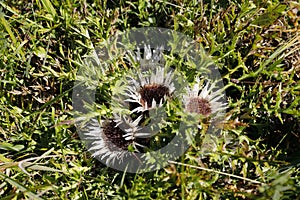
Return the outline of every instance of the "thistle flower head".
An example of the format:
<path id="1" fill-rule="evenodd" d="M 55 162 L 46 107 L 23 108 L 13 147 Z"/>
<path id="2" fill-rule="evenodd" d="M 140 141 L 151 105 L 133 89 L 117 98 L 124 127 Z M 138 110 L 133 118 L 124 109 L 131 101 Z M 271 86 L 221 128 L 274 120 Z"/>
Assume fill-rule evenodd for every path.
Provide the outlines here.
<path id="1" fill-rule="evenodd" d="M 148 134 L 146 133 L 138 132 L 142 129 L 137 125 L 141 119 L 140 117 L 134 121 L 129 118 L 123 116 L 119 116 L 115 115 L 115 120 L 103 120 L 98 123 L 98 121 L 94 119 L 91 120 L 91 123 L 88 124 L 88 130 L 84 132 L 85 141 L 92 141 L 88 145 L 88 149 L 92 154 L 93 157 L 97 157 L 100 161 L 101 160 L 109 166 L 114 165 L 117 160 L 119 164 L 123 161 L 124 157 L 127 157 L 134 152 L 139 152 L 139 149 L 144 148 L 148 141 L 147 139 L 138 139 L 137 136 L 144 136 Z M 133 148 L 133 152 L 128 151 L 131 146 Z"/>
<path id="2" fill-rule="evenodd" d="M 205 85 L 201 90 L 200 87 L 200 80 L 198 77 L 193 87 L 188 87 L 187 90 L 187 94 L 183 97 L 185 104 L 185 110 L 189 112 L 190 113 L 195 113 L 203 115 L 205 117 L 219 117 L 226 108 L 227 104 L 222 102 L 224 95 L 220 89 L 218 90 L 214 90 L 216 86 L 216 82 L 211 83 L 210 81 L 207 81 Z"/>
<path id="3" fill-rule="evenodd" d="M 120 84 L 124 89 L 115 96 L 119 103 L 120 101 L 127 102 L 129 105 L 129 110 L 133 113 L 138 113 L 150 110 L 159 107 L 161 107 L 168 97 L 172 96 L 172 95 L 175 90 L 173 79 L 174 74 L 172 70 L 169 70 L 164 66 L 163 47 L 158 47 L 152 50 L 149 45 L 145 45 L 143 56 L 142 58 L 141 53 L 139 47 L 136 53 L 130 52 L 129 53 L 135 62 L 139 65 L 137 70 L 136 67 L 130 71 L 126 77 L 126 80 L 122 79 Z"/>

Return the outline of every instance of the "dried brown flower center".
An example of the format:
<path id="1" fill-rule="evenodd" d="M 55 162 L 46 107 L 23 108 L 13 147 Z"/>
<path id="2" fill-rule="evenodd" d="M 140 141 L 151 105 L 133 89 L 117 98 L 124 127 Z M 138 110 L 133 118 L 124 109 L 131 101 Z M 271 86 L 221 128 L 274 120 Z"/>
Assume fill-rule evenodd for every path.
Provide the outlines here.
<path id="1" fill-rule="evenodd" d="M 147 106 L 150 107 L 151 107 L 153 98 L 158 105 L 161 101 L 164 101 L 164 97 L 167 96 L 169 96 L 169 88 L 163 85 L 159 84 L 148 84 L 150 85 L 146 85 L 142 86 L 139 92 L 141 96 L 141 102 L 140 102 L 144 107 L 147 102 Z"/>
<path id="2" fill-rule="evenodd" d="M 122 136 L 126 133 L 121 129 L 122 128 L 116 127 L 116 123 L 113 121 L 109 121 L 111 122 L 106 122 L 103 127 L 103 132 L 105 136 L 106 136 L 108 141 L 112 143 L 121 149 L 126 150 L 128 150 L 128 146 L 132 144 L 133 142 L 134 141 L 142 145 L 147 146 L 149 145 L 150 139 L 146 138 L 137 138 L 133 140 L 124 140 L 126 139 Z M 141 150 L 140 148 L 139 150 Z"/>
<path id="3" fill-rule="evenodd" d="M 123 138 L 124 132 L 118 127 L 116 127 L 116 123 L 112 121 L 104 124 L 103 128 L 103 132 L 109 141 L 111 142 L 118 147 L 124 150 L 126 150 L 128 147 L 132 142 L 131 140 L 126 140 Z"/>
<path id="4" fill-rule="evenodd" d="M 186 108 L 188 112 L 201 114 L 205 116 L 208 116 L 212 111 L 209 101 L 205 99 L 198 97 L 195 97 L 191 98 L 186 106 Z"/>

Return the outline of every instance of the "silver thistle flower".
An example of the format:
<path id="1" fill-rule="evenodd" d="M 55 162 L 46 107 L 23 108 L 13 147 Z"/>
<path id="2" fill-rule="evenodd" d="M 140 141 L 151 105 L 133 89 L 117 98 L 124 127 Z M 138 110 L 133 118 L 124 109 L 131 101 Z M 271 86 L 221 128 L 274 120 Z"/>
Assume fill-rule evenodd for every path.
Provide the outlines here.
<path id="1" fill-rule="evenodd" d="M 217 118 L 221 116 L 222 116 L 222 112 L 226 109 L 227 104 L 221 101 L 225 98 L 225 96 L 222 91 L 221 89 L 214 91 L 213 90 L 216 86 L 216 82 L 211 83 L 208 80 L 206 84 L 202 89 L 201 91 L 200 86 L 200 80 L 198 77 L 193 87 L 188 87 L 187 90 L 187 94 L 183 96 L 184 104 L 185 106 L 185 110 L 190 113 L 194 113 L 203 115 L 205 117 L 210 117 Z"/>
<path id="2" fill-rule="evenodd" d="M 172 82 L 172 72 L 166 72 L 165 69 L 166 68 L 158 67 L 153 71 L 149 71 L 150 73 L 138 73 L 138 78 L 137 80 L 131 77 L 129 77 L 128 83 L 125 96 L 127 96 L 126 102 L 132 103 L 136 105 L 132 112 L 141 112 L 152 109 L 157 107 L 161 107 L 165 100 L 174 92 L 175 88 Z"/>
<path id="3" fill-rule="evenodd" d="M 85 131 L 84 131 L 83 135 L 88 146 L 88 150 L 92 153 L 92 156 L 100 160 L 108 166 L 111 166 L 115 164 L 121 164 L 125 157 L 130 157 L 135 152 L 139 152 L 139 148 L 143 148 L 146 146 L 140 143 L 148 142 L 145 139 L 141 140 L 137 139 L 136 136 L 146 135 L 147 133 L 138 132 L 142 129 L 137 125 L 141 119 L 141 117 L 133 121 L 129 117 L 119 116 L 115 115 L 116 120 L 101 120 L 99 124 L 96 119 L 92 119 L 90 123 L 85 127 L 89 128 Z M 134 148 L 130 152 L 129 148 Z"/>
<path id="4" fill-rule="evenodd" d="M 163 51 L 163 47 L 158 47 L 152 51 L 149 45 L 147 47 L 145 44 L 143 59 L 141 56 L 140 49 L 138 48 L 136 53 L 130 52 L 128 54 L 128 58 L 131 58 L 131 62 L 138 62 L 138 69 L 135 68 L 128 72 L 128 74 L 125 79 L 121 79 L 114 91 L 116 91 L 113 95 L 113 99 L 117 104 L 122 106 L 116 109 L 129 107 L 130 113 L 138 113 L 161 107 L 168 97 L 172 95 L 175 90 L 173 79 L 174 74 L 172 70 L 168 70 L 164 65 Z"/>

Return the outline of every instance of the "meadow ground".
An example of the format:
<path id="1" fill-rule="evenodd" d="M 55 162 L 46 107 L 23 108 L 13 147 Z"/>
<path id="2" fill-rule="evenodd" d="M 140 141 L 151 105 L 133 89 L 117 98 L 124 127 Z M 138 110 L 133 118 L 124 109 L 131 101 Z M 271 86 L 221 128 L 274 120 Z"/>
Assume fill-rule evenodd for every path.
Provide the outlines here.
<path id="1" fill-rule="evenodd" d="M 248 1 L 240 0 L 220 1 L 193 0 L 151 1 L 78 0 L 52 1 L 48 0 L 22 1 L 0 1 L 0 186 L 0 199 L 195 199 L 299 199 L 300 193 L 300 41 L 300 3 L 296 1 Z M 92 157 L 80 140 L 75 128 L 72 101 L 72 91 L 82 59 L 91 53 L 92 46 L 96 46 L 119 31 L 148 26 L 166 28 L 180 32 L 192 38 L 202 45 L 221 73 L 227 98 L 226 122 L 221 133 L 231 136 L 230 142 L 219 139 L 214 150 L 204 155 L 200 152 L 201 140 L 197 141 L 175 162 L 157 171 L 138 174 L 132 174 L 114 170 L 107 167 Z M 116 66 L 109 80 L 114 80 L 124 72 L 123 66 Z M 99 105 L 98 110 L 100 114 L 106 111 L 105 105 Z"/>

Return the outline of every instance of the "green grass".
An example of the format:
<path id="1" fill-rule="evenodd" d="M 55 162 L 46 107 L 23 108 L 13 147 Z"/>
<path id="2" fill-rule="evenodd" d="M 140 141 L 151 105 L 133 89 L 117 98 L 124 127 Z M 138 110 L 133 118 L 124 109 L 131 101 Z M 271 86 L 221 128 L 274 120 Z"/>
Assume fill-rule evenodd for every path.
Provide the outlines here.
<path id="1" fill-rule="evenodd" d="M 105 1 L 67 0 L 62 2 L 46 0 L 28 1 L 13 1 L 0 1 L 0 181 L 0 199 L 194 199 L 299 199 L 300 193 L 300 50 L 300 3 L 296 1 L 211 1 L 176 0 L 170 1 Z M 194 145 L 175 163 L 158 171 L 142 174 L 129 174 L 107 168 L 96 160 L 87 152 L 76 132 L 72 110 L 72 90 L 81 61 L 93 48 L 117 32 L 132 28 L 148 26 L 169 28 L 186 34 L 201 44 L 219 68 L 223 79 L 229 104 L 226 115 L 228 119 L 223 132 L 231 137 L 231 141 L 220 140 L 214 152 L 202 156 L 198 143 Z"/>

